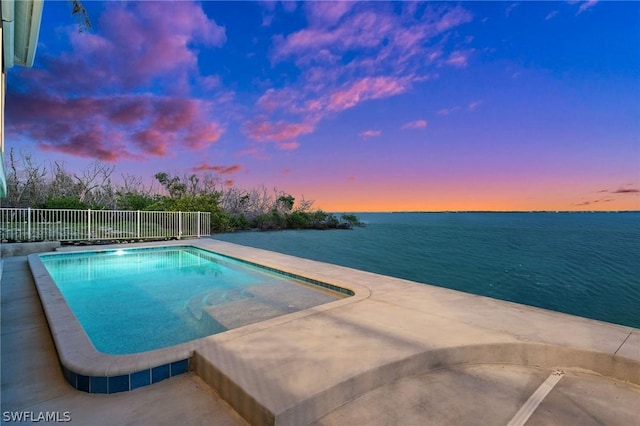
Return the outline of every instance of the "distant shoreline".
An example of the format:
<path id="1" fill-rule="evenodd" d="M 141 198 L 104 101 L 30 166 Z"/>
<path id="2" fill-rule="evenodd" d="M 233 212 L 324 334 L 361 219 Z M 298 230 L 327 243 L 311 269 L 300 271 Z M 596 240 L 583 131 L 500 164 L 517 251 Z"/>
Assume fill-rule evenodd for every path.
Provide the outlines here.
<path id="1" fill-rule="evenodd" d="M 340 211 L 330 212 L 333 214 L 340 214 L 344 213 L 353 214 L 403 214 L 410 213 L 431 214 L 454 213 L 520 213 L 524 214 L 535 213 L 550 213 L 557 214 L 576 213 L 580 214 L 587 213 L 587 214 L 594 213 L 640 213 L 640 210 L 623 210 L 601 211 L 597 210 L 593 211 L 582 211 L 562 210 L 558 211 L 554 210 L 535 210 L 529 211 L 517 210 L 513 211 L 505 210 L 507 211 L 497 210 L 454 210 L 450 211 L 446 210 L 440 211 L 400 211 Z"/>

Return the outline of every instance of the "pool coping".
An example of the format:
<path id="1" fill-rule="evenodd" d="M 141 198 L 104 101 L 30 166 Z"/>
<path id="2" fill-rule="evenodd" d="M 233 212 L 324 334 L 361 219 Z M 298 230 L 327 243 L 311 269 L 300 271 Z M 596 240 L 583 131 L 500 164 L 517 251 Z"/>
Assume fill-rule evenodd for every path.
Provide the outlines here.
<path id="1" fill-rule="evenodd" d="M 302 270 L 284 270 L 269 262 L 261 262 L 259 256 L 244 256 L 238 251 L 225 251 L 223 246 L 213 250 L 207 240 L 172 240 L 150 243 L 114 244 L 87 247 L 75 246 L 61 247 L 55 252 L 31 254 L 27 258 L 56 349 L 64 376 L 75 389 L 91 393 L 117 393 L 152 384 L 176 375 L 185 373 L 192 369 L 192 361 L 195 351 L 209 344 L 210 335 L 177 345 L 134 354 L 118 355 L 102 353 L 95 348 L 40 259 L 40 255 L 59 254 L 63 252 L 92 252 L 153 247 L 193 247 L 212 252 L 253 265 L 295 276 L 312 285 L 323 283 L 349 291 L 354 294 L 335 301 L 223 332 L 215 335 L 218 341 L 232 339 L 347 305 L 369 297 L 371 293 L 367 287 L 351 282 L 314 277 Z"/>

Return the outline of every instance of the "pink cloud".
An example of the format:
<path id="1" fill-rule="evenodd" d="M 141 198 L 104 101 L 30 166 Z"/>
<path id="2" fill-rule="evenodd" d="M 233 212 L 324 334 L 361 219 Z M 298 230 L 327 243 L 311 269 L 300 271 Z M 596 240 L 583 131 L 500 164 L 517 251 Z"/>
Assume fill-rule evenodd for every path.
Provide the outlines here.
<path id="1" fill-rule="evenodd" d="M 48 140 L 37 140 L 37 146 L 44 151 L 50 152 L 55 151 L 82 157 L 95 159 L 109 162 L 121 159 L 139 159 L 138 157 L 127 150 L 119 141 L 119 135 L 108 131 L 98 125 L 94 125 L 87 129 L 58 141 L 55 145 Z"/>
<path id="2" fill-rule="evenodd" d="M 382 132 L 379 130 L 367 130 L 360 133 L 359 134 L 361 137 L 366 139 L 367 138 L 380 136 Z"/>
<path id="3" fill-rule="evenodd" d="M 473 18 L 472 14 L 468 11 L 460 7 L 456 7 L 447 11 L 441 16 L 435 16 L 432 20 L 435 26 L 437 33 L 441 33 L 447 31 L 456 27 L 463 24 L 470 22 Z"/>
<path id="4" fill-rule="evenodd" d="M 364 100 L 384 98 L 405 92 L 411 86 L 411 78 L 379 77 L 366 77 L 350 83 L 332 93 L 329 98 L 328 109 L 334 111 L 339 111 L 353 107 Z"/>
<path id="5" fill-rule="evenodd" d="M 202 86 L 215 87 L 216 77 L 199 78 L 196 46 L 220 46 L 226 41 L 225 30 L 207 17 L 199 4 L 187 1 L 176 2 L 136 2 L 130 3 L 106 2 L 103 15 L 94 20 L 96 32 L 77 32 L 74 28 L 66 31 L 71 47 L 55 57 L 47 56 L 46 50 L 41 56 L 45 66 L 15 73 L 20 90 L 7 92 L 7 132 L 32 140 L 45 150 L 109 161 L 125 158 L 142 160 L 150 156 L 174 156 L 182 149 L 202 150 L 217 142 L 224 130 L 216 115 L 214 102 L 190 97 L 190 81 Z M 168 94 L 157 95 L 150 92 L 159 86 L 167 88 Z"/>
<path id="6" fill-rule="evenodd" d="M 444 116 L 446 116 L 456 112 L 460 110 L 460 107 L 456 106 L 455 107 L 445 108 L 441 109 L 437 111 L 437 115 Z"/>
<path id="7" fill-rule="evenodd" d="M 6 108 L 7 119 L 6 130 L 8 134 L 21 135 L 29 138 L 48 151 L 57 151 L 84 157 L 93 157 L 106 161 L 116 161 L 122 158 L 142 159 L 146 156 L 176 155 L 176 148 L 203 149 L 216 142 L 223 132 L 222 126 L 208 118 L 209 103 L 201 100 L 182 98 L 155 97 L 150 95 L 130 95 L 126 96 L 65 98 L 42 92 L 25 94 L 10 92 Z M 82 146 L 87 143 L 93 147 Z M 38 109 L 31 106 L 38 105 Z"/>
<path id="8" fill-rule="evenodd" d="M 136 146 L 145 153 L 157 156 L 163 156 L 166 154 L 168 146 L 172 145 L 173 138 L 169 135 L 154 129 L 148 128 L 137 133 L 131 136 Z"/>
<path id="9" fill-rule="evenodd" d="M 215 172 L 219 174 L 230 174 L 235 173 L 241 170 L 243 166 L 236 164 L 229 166 L 215 165 L 211 165 L 207 163 L 203 163 L 193 168 L 192 167 L 192 171 L 197 172 L 202 172 L 211 171 Z"/>
<path id="10" fill-rule="evenodd" d="M 305 134 L 311 133 L 314 129 L 314 125 L 309 123 L 289 123 L 284 121 L 272 122 L 263 117 L 254 119 L 245 123 L 244 129 L 251 139 L 262 142 L 266 142 L 270 141 L 277 142 L 283 142 L 287 140 L 292 139 Z"/>
<path id="11" fill-rule="evenodd" d="M 456 67 L 462 68 L 468 66 L 468 61 L 471 51 L 467 50 L 468 51 L 456 51 L 452 52 L 445 62 L 447 64 Z"/>
<path id="12" fill-rule="evenodd" d="M 292 55 L 312 54 L 325 48 L 334 53 L 340 53 L 356 49 L 363 49 L 382 46 L 383 40 L 388 43 L 386 51 L 395 52 L 392 56 L 403 56 L 409 50 L 414 50 L 413 55 L 419 54 L 422 50 L 421 44 L 436 35 L 472 20 L 471 14 L 460 7 L 448 8 L 444 12 L 431 10 L 418 20 L 395 15 L 384 3 L 363 6 L 357 3 L 347 2 L 307 2 L 306 6 L 311 22 L 311 26 L 290 35 L 276 39 L 275 60 L 281 60 Z"/>
<path id="13" fill-rule="evenodd" d="M 283 59 L 293 54 L 306 53 L 310 51 L 318 51 L 324 48 L 334 51 L 343 52 L 350 49 L 371 47 L 378 46 L 384 39 L 386 34 L 391 33 L 394 26 L 390 17 L 385 14 L 377 13 L 370 11 L 363 11 L 343 21 L 341 25 L 335 28 L 317 27 L 306 28 L 290 35 L 285 38 L 280 38 L 276 44 L 275 59 Z"/>
<path id="14" fill-rule="evenodd" d="M 278 149 L 283 150 L 296 150 L 301 145 L 296 141 L 290 141 L 286 142 L 280 142 L 276 145 Z"/>
<path id="15" fill-rule="evenodd" d="M 387 2 L 306 2 L 304 6 L 310 26 L 289 34 L 278 35 L 273 38 L 272 60 L 293 62 L 301 72 L 295 83 L 287 87 L 267 90 L 256 103 L 258 113 L 289 117 L 287 121 L 316 124 L 325 117 L 354 107 L 365 101 L 386 98 L 408 92 L 415 83 L 439 77 L 425 67 L 446 64 L 460 67 L 465 66 L 472 50 L 459 50 L 453 53 L 446 51 L 444 43 L 435 37 L 472 20 L 472 14 L 458 6 L 402 5 L 400 11 Z M 285 123 L 281 120 L 269 124 L 250 122 L 244 127 L 251 138 L 258 141 L 273 140 L 279 133 L 276 123 Z"/>
<path id="16" fill-rule="evenodd" d="M 467 108 L 468 110 L 472 111 L 474 110 L 484 102 L 480 100 L 476 101 L 470 102 Z"/>
<path id="17" fill-rule="evenodd" d="M 415 120 L 417 121 L 412 121 L 404 124 L 401 128 L 404 129 L 423 129 L 427 127 L 428 123 L 426 120 Z"/>
<path id="18" fill-rule="evenodd" d="M 311 26 L 321 26 L 325 25 L 330 26 L 334 25 L 355 6 L 355 2 L 347 1 L 314 1 L 305 3 L 305 9 L 307 13 L 307 18 Z"/>
<path id="19" fill-rule="evenodd" d="M 220 87 L 222 84 L 221 78 L 218 76 L 205 76 L 200 78 L 200 82 L 203 87 L 208 90 L 212 90 Z"/>
<path id="20" fill-rule="evenodd" d="M 96 82 L 100 82 L 100 87 L 108 87 L 113 90 L 147 87 L 160 80 L 172 84 L 166 86 L 185 92 L 190 77 L 197 76 L 197 52 L 191 45 L 220 46 L 226 41 L 225 29 L 206 17 L 200 5 L 187 1 L 175 2 L 107 2 L 105 11 L 96 21 L 96 32 L 78 32 L 72 27 L 66 32 L 72 49 L 54 57 L 43 54 L 44 68 L 32 74 L 31 80 L 45 90 L 60 90 L 66 93 L 94 93 L 97 89 Z"/>
<path id="21" fill-rule="evenodd" d="M 289 109 L 293 108 L 295 101 L 299 96 L 295 90 L 286 88 L 277 90 L 270 88 L 256 101 L 256 105 L 267 112 L 272 112 L 278 109 Z"/>

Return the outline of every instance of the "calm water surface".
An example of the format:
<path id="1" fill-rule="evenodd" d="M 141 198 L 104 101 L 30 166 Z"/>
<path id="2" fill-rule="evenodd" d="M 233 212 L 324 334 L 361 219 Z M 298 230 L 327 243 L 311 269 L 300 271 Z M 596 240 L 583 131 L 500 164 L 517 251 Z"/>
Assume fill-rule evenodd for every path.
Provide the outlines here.
<path id="1" fill-rule="evenodd" d="M 253 232 L 214 235 L 217 239 L 373 272 L 591 318 L 640 328 L 640 212 L 627 213 L 370 213 L 357 215 L 368 226 L 352 230 Z"/>

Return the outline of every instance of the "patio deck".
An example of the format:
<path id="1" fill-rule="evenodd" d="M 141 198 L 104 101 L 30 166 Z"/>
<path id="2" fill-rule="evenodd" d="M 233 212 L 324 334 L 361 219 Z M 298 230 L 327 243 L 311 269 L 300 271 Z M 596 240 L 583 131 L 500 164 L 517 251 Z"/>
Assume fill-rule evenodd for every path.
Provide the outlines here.
<path id="1" fill-rule="evenodd" d="M 328 305 L 306 316 L 295 315 L 206 338 L 208 344 L 193 351 L 194 371 L 147 387 L 112 395 L 87 394 L 73 389 L 62 376 L 57 355 L 25 257 L 4 258 L 1 285 L 2 421 L 23 411 L 33 416 L 48 412 L 68 413 L 72 424 L 190 424 L 215 425 L 258 424 L 326 425 L 459 424 L 631 424 L 640 417 L 640 330 L 534 308 L 212 240 L 193 240 L 186 243 L 327 282 L 350 284 L 360 289 L 353 302 Z"/>

